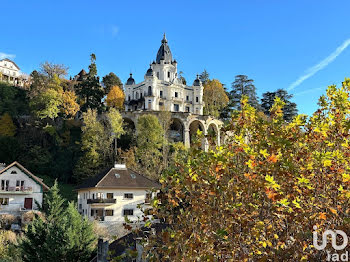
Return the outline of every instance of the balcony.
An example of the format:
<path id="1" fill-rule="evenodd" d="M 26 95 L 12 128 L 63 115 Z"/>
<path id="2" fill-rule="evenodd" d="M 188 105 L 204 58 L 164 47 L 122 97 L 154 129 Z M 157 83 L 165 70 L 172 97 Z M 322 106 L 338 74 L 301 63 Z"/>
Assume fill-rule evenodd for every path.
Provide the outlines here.
<path id="1" fill-rule="evenodd" d="M 33 191 L 32 187 L 7 187 L 9 188 L 1 189 L 0 190 L 0 194 L 32 194 L 33 192 Z"/>
<path id="2" fill-rule="evenodd" d="M 87 199 L 87 204 L 102 204 L 109 205 L 114 204 L 116 203 L 116 199 Z"/>

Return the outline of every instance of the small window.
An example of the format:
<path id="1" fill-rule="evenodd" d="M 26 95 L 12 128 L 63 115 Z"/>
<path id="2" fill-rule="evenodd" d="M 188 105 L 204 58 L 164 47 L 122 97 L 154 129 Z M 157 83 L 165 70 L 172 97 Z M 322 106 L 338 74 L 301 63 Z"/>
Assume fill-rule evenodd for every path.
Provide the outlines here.
<path id="1" fill-rule="evenodd" d="M 107 199 L 113 199 L 114 198 L 114 194 L 112 193 L 107 193 Z"/>
<path id="2" fill-rule="evenodd" d="M 186 96 L 186 101 L 189 101 L 189 96 Z"/>
<path id="3" fill-rule="evenodd" d="M 116 173 L 115 176 L 116 178 L 120 178 L 120 174 Z"/>
<path id="4" fill-rule="evenodd" d="M 128 97 L 128 101 L 132 100 L 131 99 L 130 94 Z"/>
<path id="5" fill-rule="evenodd" d="M 136 179 L 136 175 L 132 173 L 130 175 L 132 179 Z"/>
<path id="6" fill-rule="evenodd" d="M 175 97 L 178 97 L 178 92 L 175 92 Z"/>
<path id="7" fill-rule="evenodd" d="M 133 216 L 134 212 L 134 210 L 132 209 L 124 209 L 123 211 L 123 215 L 126 216 Z"/>
<path id="8" fill-rule="evenodd" d="M 94 214 L 94 210 L 92 208 L 91 210 L 91 216 L 95 215 Z"/>
<path id="9" fill-rule="evenodd" d="M 160 93 L 160 97 L 163 97 L 163 91 L 161 89 Z"/>
<path id="10" fill-rule="evenodd" d="M 159 106 L 163 106 L 163 102 L 159 102 Z"/>
<path id="11" fill-rule="evenodd" d="M 196 102 L 198 103 L 199 102 L 199 98 L 197 96 L 196 98 Z"/>
<path id="12" fill-rule="evenodd" d="M 168 72 L 168 78 L 170 78 L 170 72 Z"/>
<path id="13" fill-rule="evenodd" d="M 148 96 L 152 96 L 152 88 L 150 85 L 148 88 Z"/>
<path id="14" fill-rule="evenodd" d="M 157 77 L 159 80 L 159 72 L 157 72 Z"/>
<path id="15" fill-rule="evenodd" d="M 124 199 L 133 199 L 133 193 L 124 193 Z"/>
<path id="16" fill-rule="evenodd" d="M 95 199 L 95 194 L 93 192 L 92 197 L 92 199 Z"/>
<path id="17" fill-rule="evenodd" d="M 114 210 L 105 210 L 105 216 L 113 216 L 114 214 Z"/>
<path id="18" fill-rule="evenodd" d="M 16 174 L 18 173 L 14 170 L 10 172 L 12 173 L 10 174 Z"/>
<path id="19" fill-rule="evenodd" d="M 186 112 L 190 112 L 190 108 L 188 107 L 186 107 Z"/>
<path id="20" fill-rule="evenodd" d="M 178 104 L 174 104 L 174 110 L 175 112 L 179 112 L 179 105 Z"/>
<path id="21" fill-rule="evenodd" d="M 82 204 L 79 204 L 79 210 L 83 209 L 82 208 Z"/>

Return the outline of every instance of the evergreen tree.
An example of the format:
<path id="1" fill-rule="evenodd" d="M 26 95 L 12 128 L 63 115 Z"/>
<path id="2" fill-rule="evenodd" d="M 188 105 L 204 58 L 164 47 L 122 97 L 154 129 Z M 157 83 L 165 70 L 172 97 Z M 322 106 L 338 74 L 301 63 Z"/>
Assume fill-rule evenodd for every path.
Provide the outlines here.
<path id="1" fill-rule="evenodd" d="M 112 72 L 107 75 L 103 77 L 102 81 L 105 89 L 105 94 L 107 94 L 111 91 L 112 87 L 117 86 L 121 89 L 123 89 L 123 85 L 120 79 L 117 75 Z"/>
<path id="2" fill-rule="evenodd" d="M 204 68 L 204 71 L 199 75 L 199 79 L 200 79 L 203 85 L 209 80 L 209 74 Z"/>
<path id="3" fill-rule="evenodd" d="M 273 92 L 267 92 L 263 94 L 263 98 L 261 100 L 261 107 L 264 113 L 268 116 L 270 115 L 270 111 L 275 101 L 275 97 L 279 97 L 285 104 L 283 108 L 284 118 L 287 122 L 293 121 L 291 120 L 298 114 L 297 105 L 289 100 L 292 99 L 293 95 L 288 93 L 286 90 L 282 89 L 278 89 L 277 91 Z"/>
<path id="4" fill-rule="evenodd" d="M 237 110 L 241 110 L 241 100 L 243 95 L 249 96 L 248 97 L 248 103 L 255 108 L 258 109 L 260 108 L 256 92 L 256 89 L 253 83 L 253 80 L 248 78 L 246 75 L 236 75 L 235 80 L 232 84 L 232 89 L 230 92 L 230 100 L 229 105 L 230 109 Z"/>
<path id="5" fill-rule="evenodd" d="M 104 95 L 104 91 L 100 84 L 98 75 L 97 77 L 96 56 L 93 54 L 91 54 L 91 63 L 89 66 L 89 72 L 87 78 L 77 85 L 77 93 L 82 100 L 83 100 L 82 111 L 86 112 L 88 108 L 93 109 L 97 109 L 100 113 L 104 108 L 103 104 L 102 99 Z"/>
<path id="6" fill-rule="evenodd" d="M 92 224 L 88 221 L 80 216 L 73 203 L 69 203 L 68 207 L 64 207 L 64 201 L 59 194 L 58 185 L 56 181 L 54 186 L 50 189 L 44 200 L 41 210 L 46 215 L 43 219 L 37 214 L 32 223 L 27 226 L 25 237 L 19 242 L 23 262 L 42 261 L 68 262 L 75 261 L 79 262 L 88 261 L 94 249 L 96 240 L 93 231 Z"/>

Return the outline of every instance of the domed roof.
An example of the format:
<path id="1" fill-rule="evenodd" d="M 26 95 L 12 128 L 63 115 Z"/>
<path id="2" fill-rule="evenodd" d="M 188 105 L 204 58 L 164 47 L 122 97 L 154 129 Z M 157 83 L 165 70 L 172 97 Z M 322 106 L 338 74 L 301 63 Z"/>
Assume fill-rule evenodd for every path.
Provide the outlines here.
<path id="1" fill-rule="evenodd" d="M 164 36 L 161 42 L 162 43 L 159 49 L 157 54 L 156 61 L 158 63 L 160 63 L 161 60 L 164 60 L 165 63 L 171 63 L 172 61 L 172 54 L 170 50 L 170 48 L 167 43 L 168 43 L 167 39 L 166 38 L 165 33 Z"/>
<path id="2" fill-rule="evenodd" d="M 148 70 L 147 69 L 146 76 L 153 76 L 153 70 L 150 65 L 150 67 Z"/>
<path id="3" fill-rule="evenodd" d="M 130 73 L 130 77 L 128 79 L 126 83 L 126 85 L 131 85 L 135 84 L 135 81 L 132 76 L 132 73 Z"/>
<path id="4" fill-rule="evenodd" d="M 197 74 L 197 78 L 194 80 L 193 85 L 194 86 L 201 86 L 202 83 L 201 82 L 198 75 Z"/>

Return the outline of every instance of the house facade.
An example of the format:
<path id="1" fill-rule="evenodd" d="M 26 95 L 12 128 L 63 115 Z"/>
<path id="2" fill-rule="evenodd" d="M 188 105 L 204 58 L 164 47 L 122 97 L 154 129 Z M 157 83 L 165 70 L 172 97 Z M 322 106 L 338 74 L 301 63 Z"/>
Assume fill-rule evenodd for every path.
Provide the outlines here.
<path id="1" fill-rule="evenodd" d="M 5 58 L 5 59 L 0 60 L 0 81 L 2 81 L 10 83 L 16 86 L 23 86 L 26 80 L 24 76 L 24 75 L 21 74 L 20 69 L 17 64 L 13 61 L 9 59 Z"/>
<path id="2" fill-rule="evenodd" d="M 14 162 L 7 167 L 3 166 L 0 169 L 0 214 L 8 213 L 9 214 L 21 214 L 21 212 L 26 212 L 30 210 L 35 210 L 38 208 L 35 202 L 38 202 L 41 206 L 43 198 L 43 193 L 49 189 L 42 181 L 42 180 L 34 175 L 23 166 L 17 162 Z"/>
<path id="3" fill-rule="evenodd" d="M 167 40 L 164 34 L 161 44 L 156 57 L 156 60 L 152 62 L 144 77 L 144 82 L 136 83 L 131 74 L 124 87 L 125 89 L 125 111 L 135 111 L 139 110 L 154 111 L 160 111 L 183 112 L 199 115 L 203 115 L 203 87 L 201 81 L 197 77 L 191 86 L 185 85 L 179 77 L 177 70 L 177 61 L 173 57 Z"/>
<path id="4" fill-rule="evenodd" d="M 159 184 L 127 168 L 122 164 L 116 164 L 114 167 L 106 169 L 95 177 L 90 179 L 81 185 L 77 187 L 78 197 L 78 211 L 83 215 L 87 217 L 91 220 L 96 220 L 102 223 L 115 222 L 125 222 L 125 216 L 131 221 L 136 221 L 144 214 L 138 206 L 140 205 L 147 208 L 151 201 L 155 193 L 150 190 L 159 188 Z"/>

